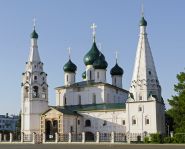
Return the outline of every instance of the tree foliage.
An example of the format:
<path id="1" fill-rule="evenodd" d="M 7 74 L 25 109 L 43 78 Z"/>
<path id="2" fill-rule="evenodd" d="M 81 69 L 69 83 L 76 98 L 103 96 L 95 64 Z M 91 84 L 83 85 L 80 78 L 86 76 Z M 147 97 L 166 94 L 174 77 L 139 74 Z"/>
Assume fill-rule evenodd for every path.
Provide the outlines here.
<path id="1" fill-rule="evenodd" d="M 182 72 L 177 75 L 178 83 L 174 85 L 174 90 L 176 93 L 176 94 L 174 97 L 173 95 L 171 99 L 168 99 L 169 104 L 171 105 L 171 109 L 168 112 L 173 119 L 174 123 L 174 128 L 176 133 L 185 133 L 185 72 Z"/>

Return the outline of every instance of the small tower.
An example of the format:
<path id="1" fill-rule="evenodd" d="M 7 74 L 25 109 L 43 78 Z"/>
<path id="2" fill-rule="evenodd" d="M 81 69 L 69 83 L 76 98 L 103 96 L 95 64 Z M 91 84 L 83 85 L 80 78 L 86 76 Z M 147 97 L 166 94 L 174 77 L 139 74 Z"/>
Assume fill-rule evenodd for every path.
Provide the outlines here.
<path id="1" fill-rule="evenodd" d="M 88 53 L 84 56 L 84 63 L 86 66 L 86 81 L 95 80 L 95 73 L 93 65 L 94 62 L 99 58 L 100 52 L 97 47 L 95 40 L 95 34 L 96 36 L 95 28 L 96 30 L 96 26 L 93 22 L 93 25 L 91 27 L 93 30 L 93 43 L 92 47 Z"/>
<path id="2" fill-rule="evenodd" d="M 95 70 L 95 82 L 101 82 L 106 83 L 106 69 L 108 65 L 105 59 L 105 58 L 101 52 L 98 58 L 93 64 L 93 66 Z"/>
<path id="3" fill-rule="evenodd" d="M 118 65 L 117 60 L 117 52 L 116 54 L 116 62 L 115 66 L 111 69 L 110 73 L 112 78 L 112 85 L 116 86 L 120 88 L 122 88 L 122 77 L 124 72 L 122 68 Z"/>
<path id="4" fill-rule="evenodd" d="M 31 35 L 31 44 L 28 62 L 26 62 L 26 67 L 25 71 L 22 75 L 22 84 L 21 91 L 22 89 L 21 113 L 21 131 L 25 134 L 31 134 L 34 132 L 39 133 L 40 129 L 40 115 L 45 111 L 48 109 L 48 90 L 47 79 L 47 75 L 43 70 L 43 64 L 40 59 L 37 42 L 38 36 L 35 29 L 35 24 L 34 27 L 33 31 Z"/>
<path id="5" fill-rule="evenodd" d="M 69 61 L 63 66 L 64 74 L 64 85 L 70 85 L 75 83 L 75 78 L 77 67 L 71 60 L 70 55 L 70 47 L 69 49 Z"/>

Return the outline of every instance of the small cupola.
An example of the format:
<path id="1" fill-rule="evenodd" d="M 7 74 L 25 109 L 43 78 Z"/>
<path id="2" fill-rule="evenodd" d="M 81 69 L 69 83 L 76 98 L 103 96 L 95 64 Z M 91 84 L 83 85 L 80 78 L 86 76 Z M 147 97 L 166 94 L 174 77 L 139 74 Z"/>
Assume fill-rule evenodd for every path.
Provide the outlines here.
<path id="1" fill-rule="evenodd" d="M 71 60 L 70 58 L 69 60 L 63 67 L 64 72 L 75 73 L 77 69 L 77 67 Z"/>
<path id="2" fill-rule="evenodd" d="M 142 16 L 140 22 L 140 26 L 147 26 L 147 22 L 144 17 L 145 16 Z"/>
<path id="3" fill-rule="evenodd" d="M 34 29 L 32 33 L 31 34 L 31 38 L 38 39 L 38 34 L 35 29 L 35 26 Z"/>
<path id="4" fill-rule="evenodd" d="M 117 63 L 117 61 L 115 65 L 111 70 L 110 73 L 112 75 L 123 75 L 124 71 L 123 70 Z"/>
<path id="5" fill-rule="evenodd" d="M 86 78 L 86 72 L 85 70 L 82 74 L 82 77 L 84 81 Z"/>

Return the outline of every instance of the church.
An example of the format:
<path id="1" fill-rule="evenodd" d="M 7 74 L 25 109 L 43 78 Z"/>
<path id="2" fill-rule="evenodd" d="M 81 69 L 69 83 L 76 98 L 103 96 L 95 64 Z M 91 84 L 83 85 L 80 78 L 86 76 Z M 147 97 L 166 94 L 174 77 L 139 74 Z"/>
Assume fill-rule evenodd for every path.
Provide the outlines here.
<path id="1" fill-rule="evenodd" d="M 43 63 L 40 58 L 37 44 L 38 36 L 34 25 L 33 31 L 31 34 L 31 43 L 29 56 L 26 64 L 25 71 L 22 75 L 21 100 L 21 132 L 27 135 L 34 133 L 39 134 L 45 134 L 46 139 L 54 138 L 55 133 L 62 134 L 76 134 L 85 133 L 86 140 L 94 140 L 97 133 L 110 133 L 137 134 L 144 134 L 145 136 L 152 133 L 165 133 L 165 107 L 163 99 L 161 95 L 161 88 L 156 71 L 154 62 L 146 31 L 147 23 L 143 14 L 140 21 L 140 26 L 139 39 L 137 48 L 134 68 L 130 88 L 129 90 L 124 89 L 122 86 L 123 69 L 116 59 L 115 66 L 111 69 L 110 74 L 106 71 L 108 64 L 104 55 L 98 48 L 96 44 L 96 26 L 94 23 L 91 27 L 93 30 L 93 40 L 91 48 L 84 56 L 83 60 L 86 67 L 85 71 L 82 74 L 82 80 L 78 82 L 76 80 L 77 67 L 69 55 L 69 60 L 63 65 L 64 77 L 64 85 L 55 88 L 56 96 L 56 105 L 48 105 L 48 92 L 47 75 L 43 69 Z M 112 81 L 111 83 L 107 82 L 107 75 L 111 75 Z"/>

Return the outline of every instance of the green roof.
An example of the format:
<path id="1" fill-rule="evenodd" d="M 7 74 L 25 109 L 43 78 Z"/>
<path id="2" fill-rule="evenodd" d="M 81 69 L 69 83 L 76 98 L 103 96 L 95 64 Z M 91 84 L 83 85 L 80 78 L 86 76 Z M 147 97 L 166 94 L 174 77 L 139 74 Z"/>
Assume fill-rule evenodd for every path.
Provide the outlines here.
<path id="1" fill-rule="evenodd" d="M 75 72 L 77 68 L 77 67 L 69 58 L 69 60 L 63 67 L 64 72 L 70 72 L 75 73 Z"/>
<path id="2" fill-rule="evenodd" d="M 51 107 L 64 114 L 71 115 L 81 116 L 79 115 L 81 114 L 79 114 L 75 111 L 72 110 L 65 107 L 55 106 L 51 106 Z"/>
<path id="3" fill-rule="evenodd" d="M 99 103 L 101 104 L 96 104 L 80 105 L 65 106 L 58 108 L 61 109 L 65 109 L 67 111 L 69 110 L 74 112 L 74 111 L 78 112 L 83 111 L 94 111 L 109 110 L 124 110 L 126 107 L 124 103 Z"/>
<path id="4" fill-rule="evenodd" d="M 90 86 L 102 85 L 111 87 L 116 89 L 121 90 L 124 92 L 128 93 L 128 91 L 122 88 L 120 88 L 111 84 L 102 82 L 96 82 L 93 80 L 88 80 L 90 81 L 85 81 L 77 82 L 73 84 L 69 85 L 71 86 L 67 86 L 63 85 L 65 86 L 60 86 L 55 88 L 56 90 L 59 89 L 76 88 L 79 88 L 90 87 L 88 86 L 92 87 Z"/>
<path id="5" fill-rule="evenodd" d="M 145 16 L 143 16 L 140 21 L 140 26 L 147 26 L 147 22 L 144 17 Z"/>
<path id="6" fill-rule="evenodd" d="M 104 56 L 100 56 L 103 54 L 100 54 L 98 58 L 93 64 L 94 69 L 106 69 L 108 65 L 108 64 L 105 59 Z"/>
<path id="7" fill-rule="evenodd" d="M 101 58 L 105 59 L 104 55 L 99 51 L 97 47 L 95 42 L 93 42 L 93 44 L 90 50 L 84 57 L 84 59 L 83 59 L 86 66 L 89 65 L 93 65 L 93 64 L 99 57 L 101 54 Z"/>
<path id="8" fill-rule="evenodd" d="M 31 38 L 33 38 L 37 39 L 38 37 L 38 35 L 36 31 L 35 32 L 35 28 L 31 34 Z"/>
<path id="9" fill-rule="evenodd" d="M 111 70 L 110 73 L 112 75 L 123 75 L 123 70 L 117 63 L 117 61 L 115 65 Z"/>

